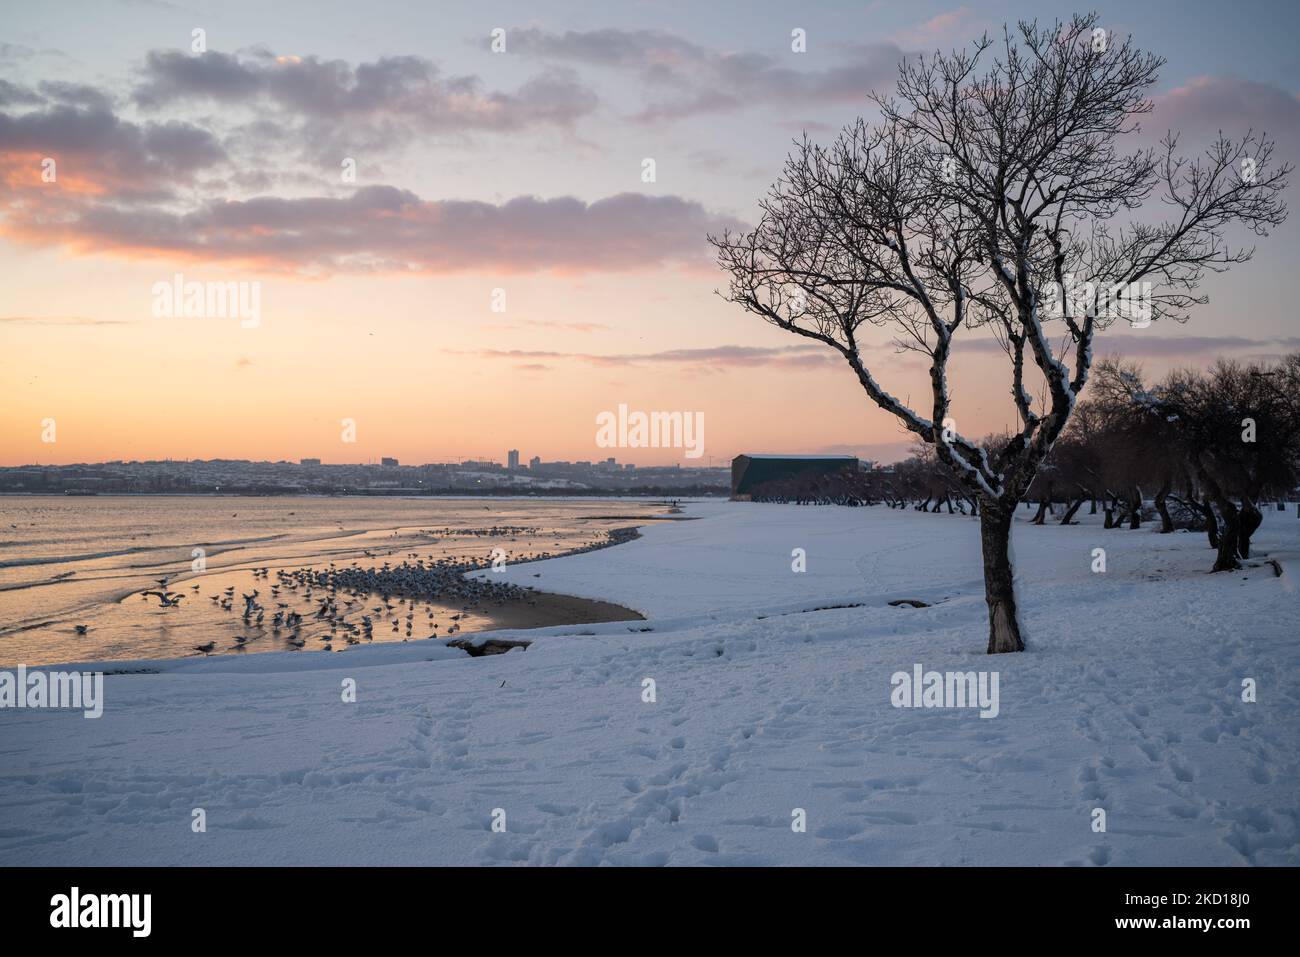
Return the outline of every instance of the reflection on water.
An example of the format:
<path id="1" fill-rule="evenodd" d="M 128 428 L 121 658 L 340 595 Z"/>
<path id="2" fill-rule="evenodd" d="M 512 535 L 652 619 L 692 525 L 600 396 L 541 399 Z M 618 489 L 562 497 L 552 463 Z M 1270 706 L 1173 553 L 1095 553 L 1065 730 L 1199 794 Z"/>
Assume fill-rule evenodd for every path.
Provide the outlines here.
<path id="1" fill-rule="evenodd" d="M 387 600 L 354 587 L 331 588 L 320 580 L 330 572 L 391 566 L 490 562 L 495 553 L 510 562 L 598 545 L 614 530 L 664 511 L 657 503 L 568 500 L 111 496 L 81 497 L 0 497 L 0 665 L 182 656 L 210 647 L 211 653 L 343 649 L 351 643 L 414 639 L 489 628 L 496 603 L 475 592 L 440 592 L 434 601 L 422 595 L 389 594 Z"/>

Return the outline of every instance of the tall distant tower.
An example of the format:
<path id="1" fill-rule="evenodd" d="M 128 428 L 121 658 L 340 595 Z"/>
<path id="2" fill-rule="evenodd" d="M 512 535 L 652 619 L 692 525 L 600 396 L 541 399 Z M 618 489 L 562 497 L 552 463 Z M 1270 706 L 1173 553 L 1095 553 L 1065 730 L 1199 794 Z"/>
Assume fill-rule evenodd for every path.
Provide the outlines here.
<path id="1" fill-rule="evenodd" d="M 520 452 L 516 449 L 508 450 L 508 469 L 513 470 L 518 470 L 520 463 Z"/>

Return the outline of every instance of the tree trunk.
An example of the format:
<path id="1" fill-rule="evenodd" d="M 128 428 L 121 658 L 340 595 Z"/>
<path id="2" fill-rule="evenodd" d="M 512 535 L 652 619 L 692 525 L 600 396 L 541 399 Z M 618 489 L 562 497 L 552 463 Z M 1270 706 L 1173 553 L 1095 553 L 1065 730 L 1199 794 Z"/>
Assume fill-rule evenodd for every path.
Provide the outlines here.
<path id="1" fill-rule="evenodd" d="M 1045 495 L 1040 501 L 1039 507 L 1032 524 L 1043 525 L 1048 514 L 1052 512 L 1052 502 L 1054 495 L 1054 490 L 1053 483 L 1048 482 Z"/>
<path id="2" fill-rule="evenodd" d="M 1208 542 L 1211 548 L 1218 549 L 1220 544 L 1219 528 L 1216 514 L 1207 497 L 1204 501 L 1193 499 L 1199 506 L 1206 521 Z"/>
<path id="3" fill-rule="evenodd" d="M 1261 511 L 1250 498 L 1244 498 L 1240 511 L 1238 533 L 1238 550 L 1241 557 L 1246 559 L 1250 558 L 1252 536 L 1262 523 L 1263 516 Z"/>
<path id="4" fill-rule="evenodd" d="M 1015 504 L 1004 506 L 999 503 L 986 501 L 980 513 L 983 566 L 990 629 L 988 654 L 1024 651 L 1024 644 L 1020 633 L 1015 601 L 1013 571 L 1010 558 L 1010 538 Z"/>
<path id="5" fill-rule="evenodd" d="M 1038 509 L 1034 517 L 1031 521 L 1031 524 L 1038 525 L 1042 525 L 1044 524 L 1047 507 L 1047 499 L 1042 499 L 1039 504 Z"/>
<path id="6" fill-rule="evenodd" d="M 1135 487 L 1129 526 L 1130 529 L 1136 529 L 1140 528 L 1141 520 L 1142 497 L 1140 489 Z"/>
<path id="7" fill-rule="evenodd" d="M 1167 506 L 1167 499 L 1171 491 L 1171 483 L 1167 478 L 1155 496 L 1155 506 L 1160 515 L 1162 524 L 1161 530 L 1162 534 L 1174 532 L 1174 523 Z"/>
<path id="8" fill-rule="evenodd" d="M 1073 518 L 1079 509 L 1087 499 L 1085 498 L 1079 498 L 1072 502 L 1058 524 L 1065 526 L 1070 525 Z"/>
<path id="9" fill-rule="evenodd" d="M 1240 569 L 1240 565 L 1237 559 L 1240 521 L 1238 508 L 1224 497 L 1217 497 L 1216 502 L 1223 519 L 1223 525 L 1219 537 L 1219 545 L 1215 563 L 1212 570 L 1214 572 Z"/>

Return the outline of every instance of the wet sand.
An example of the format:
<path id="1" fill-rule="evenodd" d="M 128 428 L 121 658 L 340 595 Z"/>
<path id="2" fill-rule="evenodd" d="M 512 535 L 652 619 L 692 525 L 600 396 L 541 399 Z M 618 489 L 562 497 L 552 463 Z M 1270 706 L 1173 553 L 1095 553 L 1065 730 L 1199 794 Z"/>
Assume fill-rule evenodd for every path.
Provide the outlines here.
<path id="1" fill-rule="evenodd" d="M 480 631 L 509 629 L 518 630 L 563 625 L 576 625 L 623 621 L 645 621 L 644 616 L 621 605 L 571 596 L 538 591 L 530 593 L 529 597 L 485 604 L 479 609 L 489 625 Z"/>

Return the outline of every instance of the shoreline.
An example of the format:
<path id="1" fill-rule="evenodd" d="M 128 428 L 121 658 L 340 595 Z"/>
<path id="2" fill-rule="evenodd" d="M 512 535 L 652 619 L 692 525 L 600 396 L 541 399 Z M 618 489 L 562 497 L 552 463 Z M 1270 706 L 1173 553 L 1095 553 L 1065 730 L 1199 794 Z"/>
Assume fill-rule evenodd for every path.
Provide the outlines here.
<path id="1" fill-rule="evenodd" d="M 359 643 L 356 647 L 414 647 L 434 645 L 451 652 L 459 642 L 476 642 L 480 636 L 506 631 L 517 632 L 559 627 L 572 627 L 647 620 L 644 614 L 617 603 L 542 590 L 532 585 L 509 584 L 474 608 L 487 626 L 403 640 Z M 90 670 L 111 674 L 149 674 L 170 671 L 167 665 L 189 664 L 201 660 L 247 659 L 249 654 L 217 653 L 194 653 L 176 656 L 141 658 L 102 658 L 76 661 L 0 664 L 0 670 L 24 666 L 27 671 Z M 510 568 L 607 549 L 640 538 L 640 524 L 610 529 L 606 541 L 577 547 L 558 553 L 507 563 Z M 659 502 L 664 512 L 646 516 L 604 516 L 600 518 L 625 518 L 643 523 L 684 520 L 671 502 Z M 347 646 L 336 649 L 328 647 L 294 650 L 249 651 L 252 657 L 281 655 L 298 656 L 303 653 L 340 654 Z M 469 576 L 489 569 L 491 564 L 482 564 L 460 571 L 457 577 L 470 588 L 491 587 L 487 582 Z"/>

